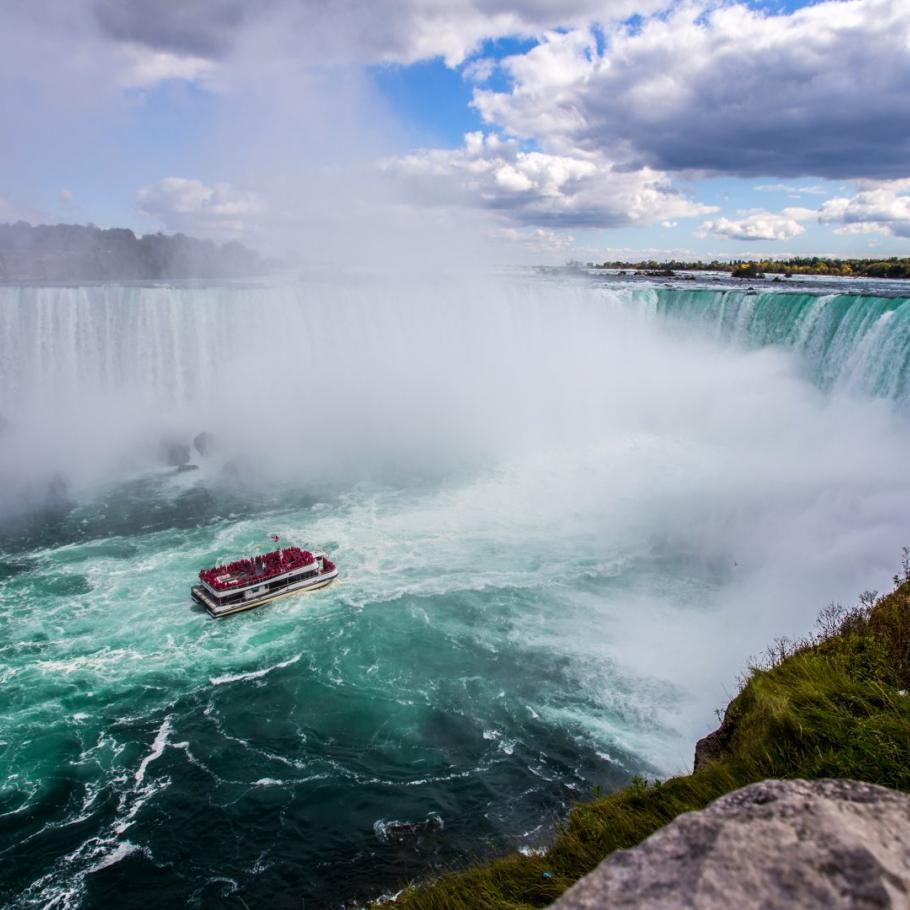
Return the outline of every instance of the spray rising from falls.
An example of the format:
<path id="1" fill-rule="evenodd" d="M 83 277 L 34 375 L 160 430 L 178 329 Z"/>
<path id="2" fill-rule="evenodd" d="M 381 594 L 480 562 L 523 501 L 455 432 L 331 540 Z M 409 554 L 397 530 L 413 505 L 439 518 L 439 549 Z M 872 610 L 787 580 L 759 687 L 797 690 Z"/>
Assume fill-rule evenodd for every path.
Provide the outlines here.
<path id="1" fill-rule="evenodd" d="M 862 393 L 891 400 L 902 411 L 910 407 L 910 300 L 895 298 L 657 288 L 607 290 L 530 281 L 503 281 L 474 285 L 387 285 L 364 279 L 267 288 L 91 287 L 87 288 L 0 288 L 0 388 L 4 389 L 2 418 L 23 432 L 8 434 L 16 457 L 48 472 L 65 433 L 67 471 L 134 456 L 150 437 L 214 428 L 238 446 L 291 450 L 311 470 L 319 460 L 336 465 L 341 454 L 399 456 L 394 440 L 404 439 L 414 456 L 501 447 L 506 440 L 575 432 L 603 409 L 616 416 L 603 391 L 629 393 L 638 372 L 650 374 L 667 355 L 687 367 L 694 366 L 665 338 L 660 352 L 641 322 L 656 315 L 662 322 L 696 328 L 703 336 L 749 348 L 780 346 L 797 352 L 800 369 L 824 390 Z M 634 360 L 622 351 L 630 338 L 641 350 Z"/>

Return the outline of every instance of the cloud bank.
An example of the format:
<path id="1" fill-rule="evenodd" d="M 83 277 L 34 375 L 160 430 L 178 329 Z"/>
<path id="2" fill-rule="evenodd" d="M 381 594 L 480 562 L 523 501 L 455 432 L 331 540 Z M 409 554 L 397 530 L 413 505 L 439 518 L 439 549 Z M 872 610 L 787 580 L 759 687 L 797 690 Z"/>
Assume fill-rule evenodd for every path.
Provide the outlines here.
<path id="1" fill-rule="evenodd" d="M 611 162 L 596 155 L 573 156 L 521 150 L 519 143 L 493 134 L 467 133 L 463 148 L 425 150 L 387 161 L 384 169 L 401 183 L 410 197 L 426 205 L 454 205 L 485 208 L 493 212 L 507 213 L 510 219 L 522 225 L 539 225 L 553 227 L 601 227 L 635 224 L 650 224 L 671 218 L 693 217 L 706 214 L 714 209 L 696 202 L 675 190 L 665 174 L 645 168 L 632 172 L 617 171 Z"/>
<path id="2" fill-rule="evenodd" d="M 538 46 L 501 64 L 514 83 L 509 91 L 477 90 L 474 102 L 485 119 L 514 135 L 534 139 L 547 149 L 564 153 L 595 150 L 629 166 L 649 166 L 665 170 L 743 176 L 855 178 L 905 177 L 910 159 L 910 118 L 903 116 L 910 79 L 910 9 L 903 0 L 831 0 L 787 14 L 771 15 L 739 3 L 719 6 L 686 2 L 645 20 L 639 28 L 627 27 L 605 33 L 603 50 L 593 29 L 548 34 Z"/>

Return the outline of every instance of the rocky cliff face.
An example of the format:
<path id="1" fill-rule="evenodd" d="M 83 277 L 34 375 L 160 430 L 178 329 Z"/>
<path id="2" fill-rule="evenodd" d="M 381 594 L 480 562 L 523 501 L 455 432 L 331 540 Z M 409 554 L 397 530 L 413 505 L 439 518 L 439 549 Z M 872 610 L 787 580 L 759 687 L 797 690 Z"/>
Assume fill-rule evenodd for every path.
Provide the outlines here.
<path id="1" fill-rule="evenodd" d="M 683 814 L 632 850 L 616 851 L 552 905 L 552 910 L 677 910 L 682 907 L 703 910 L 780 910 L 910 908 L 910 796 L 880 787 L 847 780 L 769 780 L 729 793 L 700 811 Z"/>

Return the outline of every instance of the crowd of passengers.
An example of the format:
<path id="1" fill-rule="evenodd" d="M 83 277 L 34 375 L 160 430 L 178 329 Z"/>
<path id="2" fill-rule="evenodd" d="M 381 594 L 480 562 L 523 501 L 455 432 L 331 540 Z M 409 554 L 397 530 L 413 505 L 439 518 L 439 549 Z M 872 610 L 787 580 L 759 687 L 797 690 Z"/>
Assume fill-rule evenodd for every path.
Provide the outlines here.
<path id="1" fill-rule="evenodd" d="M 316 560 L 313 554 L 298 547 L 288 547 L 270 552 L 256 557 L 237 560 L 228 564 L 201 570 L 198 577 L 215 590 L 224 590 L 258 581 L 263 581 L 278 575 L 313 564 Z"/>

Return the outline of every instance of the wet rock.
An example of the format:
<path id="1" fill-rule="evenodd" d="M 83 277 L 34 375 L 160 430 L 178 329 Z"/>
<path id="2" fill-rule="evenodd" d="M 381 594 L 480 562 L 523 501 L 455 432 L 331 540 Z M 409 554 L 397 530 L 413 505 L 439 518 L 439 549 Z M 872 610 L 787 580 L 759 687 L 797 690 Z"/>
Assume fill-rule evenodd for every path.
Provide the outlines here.
<path id="1" fill-rule="evenodd" d="M 164 454 L 166 465 L 173 467 L 179 467 L 188 463 L 190 459 L 191 452 L 189 444 L 177 443 L 166 443 L 164 446 Z"/>
<path id="2" fill-rule="evenodd" d="M 203 431 L 196 435 L 193 440 L 193 446 L 200 455 L 205 456 L 209 455 L 213 451 L 215 440 L 213 434 L 207 431 Z"/>
<path id="3" fill-rule="evenodd" d="M 248 478 L 253 474 L 252 463 L 243 457 L 227 461 L 222 467 L 221 472 L 224 477 L 232 479 L 237 479 Z"/>
<path id="4" fill-rule="evenodd" d="M 677 910 L 682 907 L 703 910 L 790 910 L 797 907 L 803 910 L 871 910 L 910 906 L 910 796 L 880 787 L 848 780 L 794 781 L 767 780 L 723 796 L 703 810 L 682 815 L 631 850 L 616 851 L 552 905 L 553 910 L 592 910 L 605 907 L 617 910 Z"/>
<path id="5" fill-rule="evenodd" d="M 48 485 L 48 492 L 49 498 L 53 501 L 60 501 L 65 500 L 69 491 L 69 485 L 63 474 L 55 473 Z"/>
<path id="6" fill-rule="evenodd" d="M 696 743 L 694 755 L 693 771 L 697 772 L 713 762 L 725 759 L 729 756 L 729 744 L 734 731 L 734 726 L 731 716 L 731 709 L 734 703 L 731 702 L 724 713 L 721 724 L 716 730 L 708 734 Z"/>
<path id="7" fill-rule="evenodd" d="M 728 756 L 728 742 L 731 731 L 724 723 L 721 727 L 697 741 L 694 756 L 693 771 L 700 771 L 709 764 L 716 761 L 722 760 Z"/>

